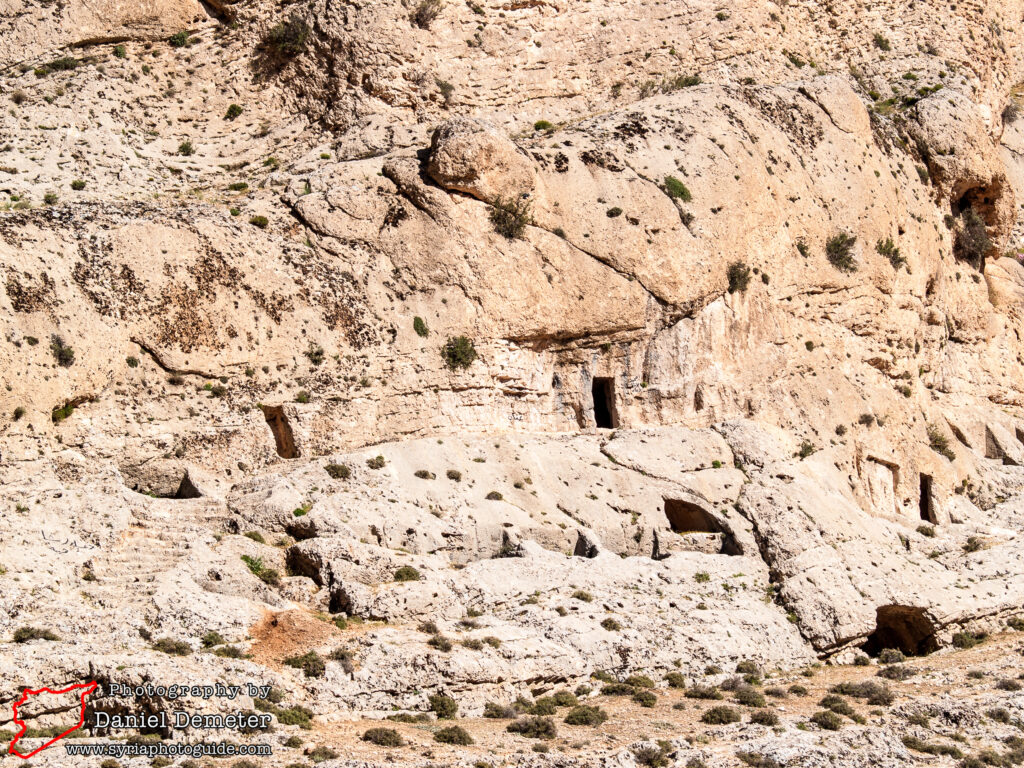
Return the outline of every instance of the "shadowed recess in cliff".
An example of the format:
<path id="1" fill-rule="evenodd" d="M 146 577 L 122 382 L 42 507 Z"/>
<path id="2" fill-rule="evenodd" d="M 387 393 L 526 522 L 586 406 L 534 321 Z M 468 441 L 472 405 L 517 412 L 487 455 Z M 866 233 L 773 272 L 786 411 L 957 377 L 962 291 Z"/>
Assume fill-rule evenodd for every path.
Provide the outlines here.
<path id="1" fill-rule="evenodd" d="M 889 605 L 877 607 L 876 628 L 868 637 L 863 647 L 864 652 L 871 656 L 877 656 L 883 649 L 897 649 L 907 655 L 925 655 L 938 649 L 938 643 L 935 637 L 936 626 L 924 608 L 900 605 Z"/>
<path id="2" fill-rule="evenodd" d="M 269 406 L 263 405 L 262 409 L 265 419 L 275 439 L 276 451 L 280 457 L 290 459 L 297 458 L 301 455 L 295 442 L 292 430 L 284 410 L 283 406 Z"/>

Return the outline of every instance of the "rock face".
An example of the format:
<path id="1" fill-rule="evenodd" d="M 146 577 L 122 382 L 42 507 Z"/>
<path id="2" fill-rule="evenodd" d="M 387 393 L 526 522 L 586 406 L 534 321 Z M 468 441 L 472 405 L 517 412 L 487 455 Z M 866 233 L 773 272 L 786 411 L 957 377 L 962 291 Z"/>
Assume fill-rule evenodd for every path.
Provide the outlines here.
<path id="1" fill-rule="evenodd" d="M 533 188 L 533 169 L 530 161 L 509 138 L 485 121 L 463 118 L 457 118 L 441 125 L 432 136 L 427 171 L 432 179 L 441 186 L 468 194 L 486 202 L 529 195 Z"/>
<path id="2" fill-rule="evenodd" d="M 168 679 L 271 685 L 274 694 L 196 704 L 206 712 L 236 706 L 273 713 L 280 750 L 330 745 L 360 766 L 385 758 L 360 721 L 393 717 L 412 749 L 387 755 L 402 764 L 713 765 L 817 765 L 906 764 L 916 752 L 1018 763 L 1014 690 L 1015 639 L 1000 635 L 975 658 L 973 644 L 1023 624 L 1024 392 L 1020 378 L 1024 265 L 1020 3 L 733 4 L 625 2 L 301 2 L 11 3 L 0 6 L 0 519 L 0 730 L 10 729 L 20 690 L 89 677 L 106 686 Z M 572 693 L 613 715 L 601 730 L 564 730 L 549 755 L 505 728 L 504 715 L 546 716 Z M 478 742 L 472 751 L 432 741 L 449 697 Z M 110 696 L 99 709 L 169 711 L 168 699 Z M 746 706 L 742 725 L 708 711 L 718 694 Z M 783 721 L 753 717 L 762 682 Z M 922 657 L 905 670 L 867 661 L 893 654 Z M 62 712 L 35 712 L 33 728 L 58 728 Z M 814 702 L 855 724 L 833 732 Z M 863 699 L 855 719 L 827 694 Z M 875 671 L 898 687 L 880 693 Z M 296 763 L 283 751 L 266 765 Z"/>

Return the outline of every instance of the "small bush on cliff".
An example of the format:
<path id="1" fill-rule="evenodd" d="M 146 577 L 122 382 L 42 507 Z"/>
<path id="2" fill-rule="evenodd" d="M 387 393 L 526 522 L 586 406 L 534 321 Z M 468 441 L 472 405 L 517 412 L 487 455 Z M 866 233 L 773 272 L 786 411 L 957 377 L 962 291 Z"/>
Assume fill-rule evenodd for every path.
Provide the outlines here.
<path id="1" fill-rule="evenodd" d="M 888 259 L 893 269 L 898 270 L 902 266 L 906 265 L 906 258 L 901 255 L 899 249 L 890 236 L 884 241 L 879 239 L 876 244 L 876 251 Z"/>
<path id="2" fill-rule="evenodd" d="M 478 356 L 473 341 L 464 335 L 456 337 L 449 337 L 441 352 L 443 358 L 448 368 L 452 370 L 469 368 Z"/>
<path id="3" fill-rule="evenodd" d="M 311 31 L 307 22 L 298 15 L 293 13 L 288 19 L 279 23 L 270 29 L 263 41 L 265 48 L 271 49 L 281 56 L 294 56 L 302 52 L 306 47 Z"/>
<path id="4" fill-rule="evenodd" d="M 981 269 L 985 256 L 992 247 L 992 242 L 988 235 L 985 222 L 972 208 L 968 208 L 963 215 L 963 226 L 956 234 L 954 242 L 954 255 L 959 259 L 968 263 L 976 268 Z"/>
<path id="5" fill-rule="evenodd" d="M 691 192 L 683 182 L 677 178 L 671 175 L 667 175 L 664 179 L 664 188 L 666 193 L 671 198 L 680 200 L 683 202 L 690 202 L 692 198 Z"/>
<path id="6" fill-rule="evenodd" d="M 73 348 L 66 344 L 60 335 L 52 334 L 50 348 L 53 356 L 60 367 L 69 367 L 74 363 L 75 355 Z"/>
<path id="7" fill-rule="evenodd" d="M 728 288 L 728 293 L 742 292 L 746 290 L 749 284 L 751 274 L 751 270 L 744 262 L 736 261 L 729 265 L 727 270 Z"/>
<path id="8" fill-rule="evenodd" d="M 413 24 L 421 29 L 427 30 L 440 13 L 443 6 L 442 0 L 420 0 L 411 14 L 411 20 Z"/>
<path id="9" fill-rule="evenodd" d="M 332 463 L 325 466 L 324 468 L 328 475 L 333 479 L 347 480 L 351 475 L 351 471 L 348 465 Z"/>
<path id="10" fill-rule="evenodd" d="M 420 316 L 415 316 L 413 322 L 413 327 L 418 336 L 425 338 L 429 336 L 429 330 L 424 320 Z"/>
<path id="11" fill-rule="evenodd" d="M 532 218 L 530 214 L 530 201 L 519 198 L 514 198 L 507 200 L 499 197 L 494 201 L 490 214 L 490 220 L 497 233 L 510 240 L 522 238 L 528 225 L 532 224 Z"/>
<path id="12" fill-rule="evenodd" d="M 595 726 L 602 724 L 608 719 L 607 713 L 599 707 L 585 705 L 581 705 L 573 708 L 565 717 L 564 722 L 570 725 Z"/>
<path id="13" fill-rule="evenodd" d="M 932 423 L 927 425 L 926 429 L 930 448 L 951 461 L 955 460 L 956 456 L 950 447 L 948 439 L 937 424 Z"/>
<path id="14" fill-rule="evenodd" d="M 420 580 L 421 576 L 420 572 L 415 568 L 411 566 L 402 566 L 396 570 L 393 576 L 393 580 L 397 582 L 401 582 L 416 581 Z"/>
<path id="15" fill-rule="evenodd" d="M 857 238 L 844 232 L 840 232 L 826 240 L 826 255 L 830 263 L 840 271 L 851 272 L 856 271 L 857 267 L 853 259 L 852 250 Z"/>

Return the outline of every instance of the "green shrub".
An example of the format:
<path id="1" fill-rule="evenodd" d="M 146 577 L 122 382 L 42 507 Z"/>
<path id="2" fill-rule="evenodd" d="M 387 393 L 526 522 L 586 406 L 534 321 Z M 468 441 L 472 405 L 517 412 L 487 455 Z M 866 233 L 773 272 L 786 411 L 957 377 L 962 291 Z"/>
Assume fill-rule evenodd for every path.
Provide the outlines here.
<path id="1" fill-rule="evenodd" d="M 67 368 L 71 366 L 75 360 L 75 353 L 72 347 L 66 344 L 61 336 L 54 333 L 51 337 L 50 349 L 53 356 L 59 366 Z"/>
<path id="2" fill-rule="evenodd" d="M 411 15 L 411 20 L 413 24 L 421 29 L 427 30 L 439 14 L 443 6 L 442 0 L 420 0 L 414 9 Z"/>
<path id="3" fill-rule="evenodd" d="M 344 464 L 330 463 L 323 468 L 332 479 L 343 480 L 349 479 L 351 475 L 351 471 L 349 467 Z"/>
<path id="4" fill-rule="evenodd" d="M 312 762 L 317 763 L 335 759 L 339 756 L 337 752 L 327 747 L 320 746 L 315 748 L 309 753 L 309 757 Z"/>
<path id="5" fill-rule="evenodd" d="M 683 182 L 674 176 L 668 175 L 664 177 L 664 188 L 669 197 L 674 199 L 678 199 L 684 202 L 690 202 L 692 198 L 691 192 Z"/>
<path id="6" fill-rule="evenodd" d="M 263 537 L 261 533 L 255 531 L 245 532 L 244 536 L 249 539 L 261 544 L 266 544 L 265 538 Z"/>
<path id="7" fill-rule="evenodd" d="M 897 270 L 902 266 L 907 264 L 906 258 L 901 255 L 899 249 L 895 244 L 891 237 L 883 241 L 879 239 L 876 244 L 876 251 L 887 258 L 894 269 Z"/>
<path id="8" fill-rule="evenodd" d="M 623 210 L 619 207 L 614 207 L 607 210 L 606 214 L 608 218 L 615 218 L 623 214 Z"/>
<path id="9" fill-rule="evenodd" d="M 734 700 L 738 703 L 745 706 L 758 708 L 766 706 L 765 696 L 750 685 L 743 685 L 735 690 L 733 694 Z"/>
<path id="10" fill-rule="evenodd" d="M 263 41 L 264 47 L 284 56 L 294 56 L 302 52 L 306 47 L 311 31 L 309 25 L 297 14 L 293 14 L 286 20 L 279 23 L 270 29 Z"/>
<path id="11" fill-rule="evenodd" d="M 63 406 L 59 406 L 54 408 L 51 413 L 51 419 L 54 424 L 58 424 L 72 415 L 75 411 L 75 407 L 72 403 L 67 403 Z"/>
<path id="12" fill-rule="evenodd" d="M 774 711 L 766 709 L 761 709 L 753 712 L 750 717 L 750 722 L 756 724 L 767 726 L 775 726 L 779 724 L 779 719 L 778 714 Z"/>
<path id="13" fill-rule="evenodd" d="M 427 643 L 429 646 L 446 653 L 451 651 L 453 647 L 452 642 L 447 638 L 439 634 L 432 637 Z"/>
<path id="14" fill-rule="evenodd" d="M 454 725 L 440 729 L 434 733 L 434 739 L 436 742 L 463 746 L 471 745 L 475 743 L 469 733 L 460 726 Z"/>
<path id="15" fill-rule="evenodd" d="M 731 707 L 723 705 L 719 705 L 711 708 L 705 711 L 700 718 L 702 723 L 714 725 L 724 725 L 741 721 L 740 713 L 735 709 Z"/>
<path id="16" fill-rule="evenodd" d="M 955 460 L 956 456 L 951 447 L 948 439 L 937 424 L 933 423 L 929 423 L 926 428 L 930 448 L 951 461 Z"/>
<path id="17" fill-rule="evenodd" d="M 305 654 L 289 657 L 284 660 L 284 664 L 302 671 L 305 677 L 310 678 L 318 678 L 324 676 L 326 669 L 326 664 L 323 658 L 319 654 L 314 651 L 310 651 Z"/>
<path id="18" fill-rule="evenodd" d="M 936 536 L 936 532 L 934 526 L 923 524 L 917 527 L 916 531 L 923 536 L 933 538 Z"/>
<path id="19" fill-rule="evenodd" d="M 436 475 L 428 470 L 421 469 L 414 472 L 414 476 L 420 479 L 429 480 L 436 479 Z"/>
<path id="20" fill-rule="evenodd" d="M 900 681 L 908 679 L 915 674 L 915 670 L 908 666 L 897 664 L 893 664 L 884 667 L 877 672 L 877 675 L 887 679 Z"/>
<path id="21" fill-rule="evenodd" d="M 516 733 L 529 738 L 548 740 L 556 738 L 557 734 L 557 729 L 553 720 L 547 717 L 538 717 L 524 717 L 517 720 L 507 726 L 506 730 L 512 733 Z"/>
<path id="22" fill-rule="evenodd" d="M 962 215 L 963 227 L 957 231 L 954 241 L 954 255 L 959 259 L 979 269 L 982 267 L 986 255 L 994 245 L 988 235 L 986 223 L 972 208 L 968 208 Z"/>
<path id="23" fill-rule="evenodd" d="M 684 695 L 688 698 L 706 700 L 720 700 L 724 697 L 717 687 L 704 685 L 695 685 L 685 691 Z"/>
<path id="24" fill-rule="evenodd" d="M 902 738 L 903 744 L 909 749 L 927 754 L 938 755 L 945 755 L 958 759 L 963 757 L 962 752 L 956 746 L 926 742 L 915 736 L 907 735 Z"/>
<path id="25" fill-rule="evenodd" d="M 558 707 L 574 707 L 578 705 L 578 699 L 574 694 L 566 690 L 559 690 L 552 695 L 552 698 Z"/>
<path id="26" fill-rule="evenodd" d="M 979 644 L 985 640 L 987 636 L 985 633 L 958 632 L 953 635 L 952 639 L 952 643 L 955 647 L 963 649 L 971 648 Z"/>
<path id="27" fill-rule="evenodd" d="M 809 694 L 809 690 L 805 686 L 798 684 L 794 684 L 788 687 L 788 692 L 796 696 L 806 696 Z"/>
<path id="28" fill-rule="evenodd" d="M 516 717 L 518 713 L 514 707 L 501 705 L 488 701 L 485 705 L 483 716 L 490 719 L 511 719 Z"/>
<path id="29" fill-rule="evenodd" d="M 71 188 L 75 191 L 81 191 L 85 189 L 86 185 L 86 181 L 78 179 L 71 182 Z"/>
<path id="30" fill-rule="evenodd" d="M 417 581 L 421 579 L 421 574 L 416 568 L 406 565 L 398 568 L 393 575 L 393 581 L 398 582 L 402 582 Z"/>
<path id="31" fill-rule="evenodd" d="M 852 250 L 857 238 L 845 232 L 840 232 L 826 240 L 826 255 L 830 263 L 840 271 L 851 272 L 856 271 L 857 267 L 852 256 Z"/>
<path id="32" fill-rule="evenodd" d="M 572 594 L 572 598 L 584 602 L 589 603 L 593 601 L 593 596 L 589 593 L 583 590 L 577 590 Z"/>
<path id="33" fill-rule="evenodd" d="M 983 548 L 983 542 L 979 537 L 973 536 L 969 536 L 966 542 L 962 547 L 963 551 L 967 553 L 977 552 Z"/>
<path id="34" fill-rule="evenodd" d="M 458 708 L 457 702 L 451 697 L 441 694 L 433 694 L 428 699 L 430 709 L 438 719 L 453 719 L 457 716 Z"/>
<path id="35" fill-rule="evenodd" d="M 1018 616 L 1009 618 L 1006 622 L 1007 627 L 1016 631 L 1024 632 L 1024 617 Z"/>
<path id="36" fill-rule="evenodd" d="M 543 697 L 536 700 L 528 712 L 533 715 L 543 716 L 552 715 L 556 713 L 557 706 L 553 698 L 549 697 Z"/>
<path id="37" fill-rule="evenodd" d="M 247 190 L 249 185 L 245 182 L 234 182 L 228 185 L 228 190 L 238 192 Z"/>
<path id="38" fill-rule="evenodd" d="M 826 730 L 839 730 L 842 726 L 843 722 L 841 717 L 837 714 L 829 710 L 822 710 L 815 713 L 811 716 L 810 721 L 822 728 Z"/>
<path id="39" fill-rule="evenodd" d="M 448 368 L 452 370 L 469 368 L 478 356 L 473 341 L 465 336 L 449 337 L 441 351 L 442 356 Z"/>
<path id="40" fill-rule="evenodd" d="M 189 41 L 188 31 L 180 31 L 172 35 L 168 40 L 169 44 L 173 47 L 179 48 L 187 45 Z"/>
<path id="41" fill-rule="evenodd" d="M 363 741 L 369 742 L 381 747 L 403 747 L 405 743 L 397 731 L 391 728 L 381 727 L 376 727 L 368 730 L 361 737 Z"/>
<path id="42" fill-rule="evenodd" d="M 455 482 L 460 482 L 462 478 L 462 474 L 458 470 L 450 469 L 446 471 L 446 477 L 451 480 Z"/>
<path id="43" fill-rule="evenodd" d="M 225 638 L 217 632 L 211 630 L 206 633 L 201 640 L 201 643 L 204 648 L 209 648 L 226 643 Z"/>
<path id="44" fill-rule="evenodd" d="M 503 496 L 500 492 L 496 491 L 490 491 L 485 498 L 492 501 L 499 501 L 503 500 Z"/>
<path id="45" fill-rule="evenodd" d="M 14 632 L 13 641 L 17 643 L 23 643 L 35 640 L 58 641 L 60 639 L 52 630 L 28 626 L 24 626 L 19 628 Z"/>
<path id="46" fill-rule="evenodd" d="M 186 139 L 180 143 L 177 151 L 180 156 L 191 156 L 195 154 L 195 148 L 191 141 Z"/>
<path id="47" fill-rule="evenodd" d="M 694 576 L 694 580 L 698 583 L 708 583 L 710 580 L 710 574 L 702 571 L 703 572 L 697 572 Z"/>
<path id="48" fill-rule="evenodd" d="M 225 115 L 226 119 L 230 121 L 235 119 L 243 113 L 243 109 L 239 104 L 231 103 L 228 108 Z"/>
<path id="49" fill-rule="evenodd" d="M 608 719 L 608 715 L 604 710 L 596 706 L 580 705 L 575 707 L 564 717 L 564 722 L 570 725 L 595 726 L 602 724 Z"/>
<path id="50" fill-rule="evenodd" d="M 13 420 L 16 421 L 20 420 L 27 412 L 25 408 L 21 406 L 19 406 L 14 409 L 12 416 Z"/>
<path id="51" fill-rule="evenodd" d="M 164 637 L 152 642 L 152 646 L 154 650 L 170 655 L 179 656 L 186 656 L 192 654 L 192 647 L 186 642 Z"/>
<path id="52" fill-rule="evenodd" d="M 425 338 L 429 336 L 429 330 L 424 320 L 420 316 L 415 316 L 413 322 L 413 326 L 414 330 L 418 336 Z"/>
<path id="53" fill-rule="evenodd" d="M 522 238 L 528 225 L 532 224 L 532 217 L 530 213 L 530 203 L 528 199 L 518 198 L 512 198 L 507 201 L 499 197 L 493 202 L 490 214 L 490 220 L 496 232 L 506 238 L 512 240 Z"/>
<path id="54" fill-rule="evenodd" d="M 883 664 L 893 664 L 902 663 L 906 658 L 900 650 L 888 648 L 881 651 L 878 656 L 878 661 Z"/>
<path id="55" fill-rule="evenodd" d="M 648 690 L 639 690 L 631 697 L 634 702 L 646 708 L 652 708 L 656 706 L 657 700 L 657 696 L 652 692 Z"/>
<path id="56" fill-rule="evenodd" d="M 728 289 L 728 293 L 742 292 L 746 290 L 749 284 L 751 273 L 750 268 L 744 263 L 740 261 L 736 261 L 729 264 L 727 271 Z"/>
<path id="57" fill-rule="evenodd" d="M 367 466 L 372 469 L 380 469 L 384 467 L 386 463 L 385 459 L 382 455 L 378 455 L 378 456 L 367 459 L 366 462 Z"/>
<path id="58" fill-rule="evenodd" d="M 549 132 L 553 131 L 555 126 L 550 122 L 546 120 L 539 120 L 534 123 L 534 130 L 537 131 Z"/>
<path id="59" fill-rule="evenodd" d="M 841 696 L 831 692 L 819 701 L 819 705 L 823 708 L 841 715 L 851 716 L 855 714 L 855 711 L 848 701 Z"/>
<path id="60" fill-rule="evenodd" d="M 876 47 L 883 51 L 887 52 L 891 50 L 891 45 L 889 40 L 885 36 L 880 33 L 875 33 L 873 37 L 873 41 Z"/>
<path id="61" fill-rule="evenodd" d="M 269 221 L 267 217 L 262 215 L 255 215 L 250 218 L 249 223 L 252 225 L 261 229 L 265 229 L 268 225 Z"/>

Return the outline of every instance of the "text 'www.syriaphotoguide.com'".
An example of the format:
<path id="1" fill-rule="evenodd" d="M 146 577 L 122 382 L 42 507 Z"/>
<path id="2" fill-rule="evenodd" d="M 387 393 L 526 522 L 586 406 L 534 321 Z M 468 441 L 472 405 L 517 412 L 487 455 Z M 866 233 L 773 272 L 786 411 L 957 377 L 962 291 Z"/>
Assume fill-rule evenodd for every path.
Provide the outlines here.
<path id="1" fill-rule="evenodd" d="M 269 744 L 236 744 L 227 742 L 189 744 L 185 743 L 123 744 L 110 743 L 88 744 L 65 744 L 66 754 L 76 756 L 108 756 L 118 758 L 142 756 L 151 758 L 156 757 L 173 757 L 186 756 L 195 758 L 204 756 L 221 757 L 250 756 L 269 756 L 273 753 Z"/>

